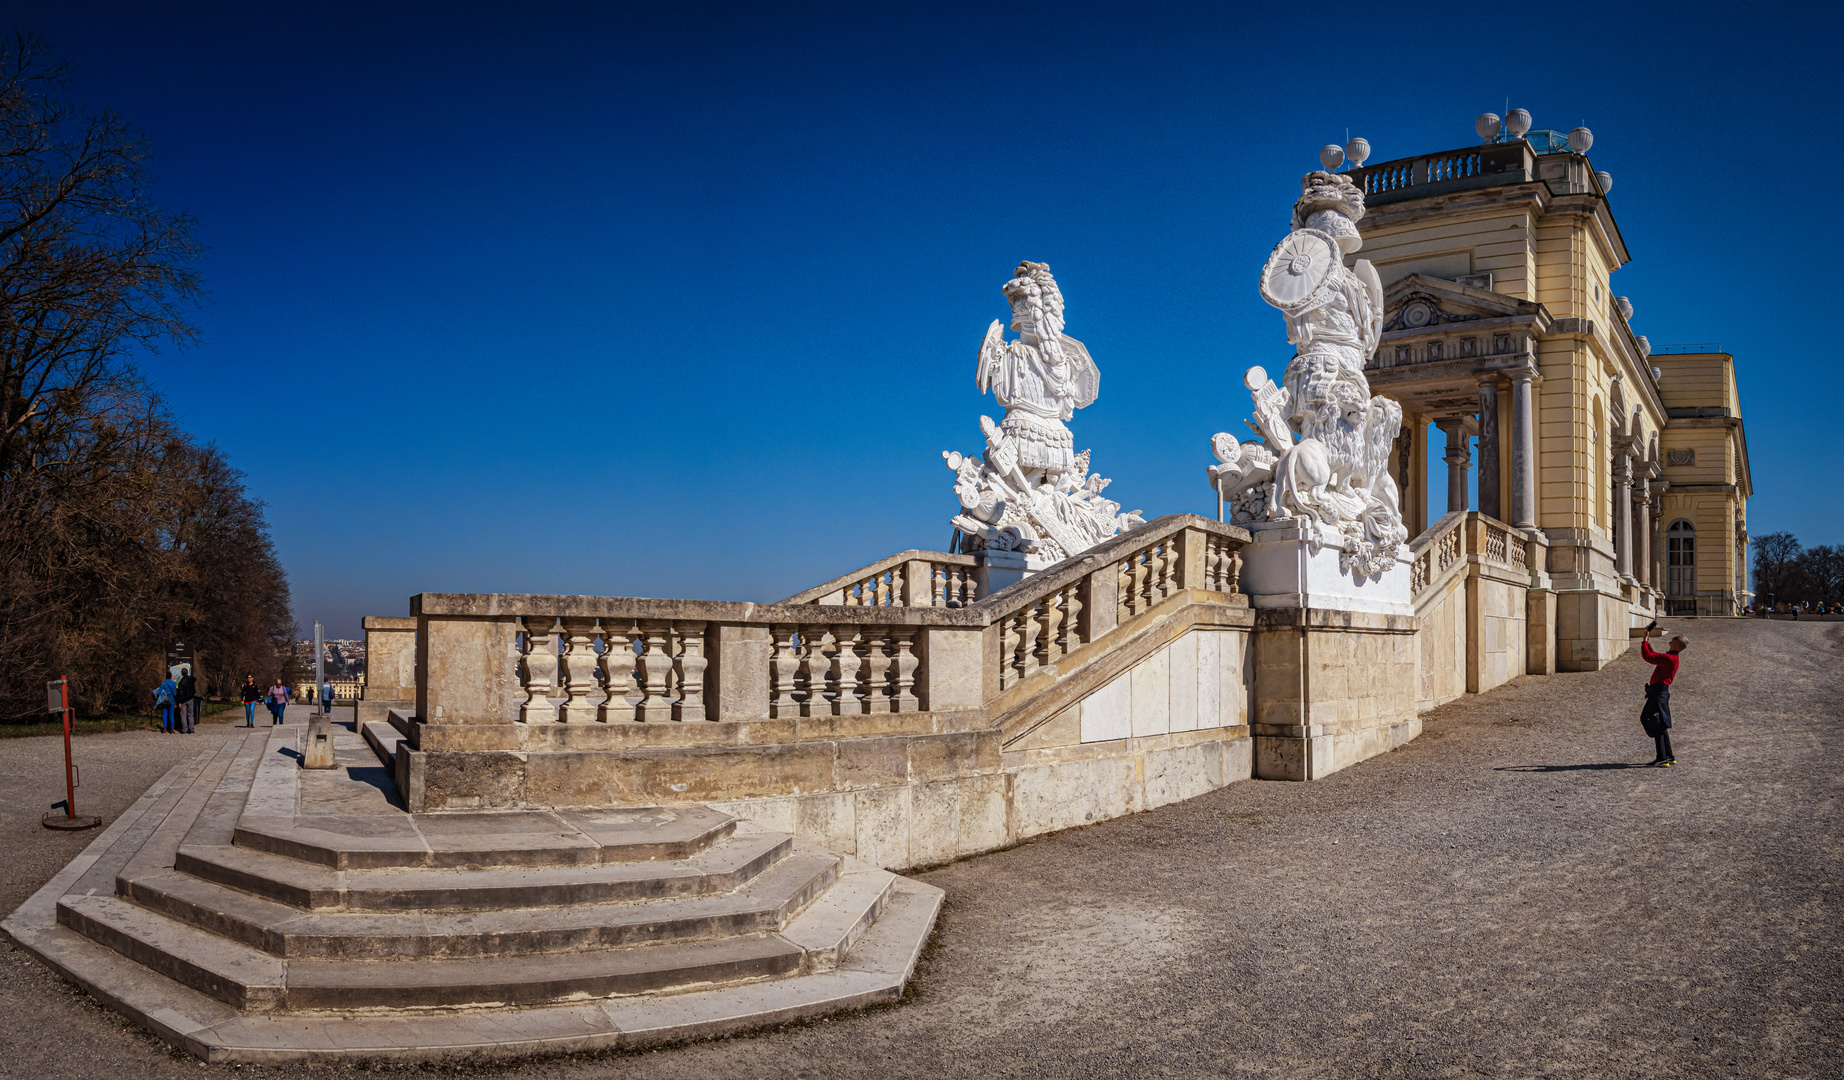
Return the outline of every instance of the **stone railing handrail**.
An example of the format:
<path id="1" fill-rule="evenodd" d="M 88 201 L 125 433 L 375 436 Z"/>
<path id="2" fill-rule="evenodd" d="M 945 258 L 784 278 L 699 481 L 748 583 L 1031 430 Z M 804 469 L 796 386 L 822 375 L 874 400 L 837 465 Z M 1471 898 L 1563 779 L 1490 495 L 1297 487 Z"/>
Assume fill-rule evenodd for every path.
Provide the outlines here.
<path id="1" fill-rule="evenodd" d="M 819 604 L 848 606 L 963 607 L 977 599 L 977 586 L 971 572 L 977 561 L 973 556 L 912 549 L 900 552 L 779 601 L 781 605 Z"/>
<path id="2" fill-rule="evenodd" d="M 1468 562 L 1476 562 L 1500 572 L 1527 577 L 1531 566 L 1530 538 L 1523 532 L 1497 519 L 1476 511 L 1450 511 L 1408 545 L 1411 556 L 1411 598 L 1418 599 L 1431 589 L 1464 572 Z"/>
<path id="3" fill-rule="evenodd" d="M 427 723 L 729 720 L 977 708 L 1055 660 L 1185 590 L 1237 592 L 1244 530 L 1193 515 L 1163 517 L 964 607 L 784 604 L 531 594 L 419 593 L 410 605 L 419 622 L 418 715 Z"/>
<path id="4" fill-rule="evenodd" d="M 1443 582 L 1454 573 L 1463 572 L 1465 560 L 1465 536 L 1462 527 L 1466 518 L 1465 511 L 1450 511 L 1407 545 L 1412 561 L 1410 573 L 1411 599 L 1417 599 L 1432 587 Z"/>
<path id="5" fill-rule="evenodd" d="M 545 614 L 561 617 L 699 620 L 716 623 L 799 623 L 813 620 L 812 602 L 785 601 L 777 603 L 519 593 L 421 593 L 411 598 L 412 616 L 511 618 Z M 1239 544 L 1249 542 L 1246 530 L 1191 514 L 1164 516 L 1046 569 L 974 603 L 958 609 L 919 607 L 846 607 L 825 613 L 828 620 L 867 624 L 902 623 L 912 625 L 983 627 L 997 621 L 996 611 L 1020 604 L 1084 577 L 1100 566 L 1120 561 L 1129 552 L 1192 527 Z"/>

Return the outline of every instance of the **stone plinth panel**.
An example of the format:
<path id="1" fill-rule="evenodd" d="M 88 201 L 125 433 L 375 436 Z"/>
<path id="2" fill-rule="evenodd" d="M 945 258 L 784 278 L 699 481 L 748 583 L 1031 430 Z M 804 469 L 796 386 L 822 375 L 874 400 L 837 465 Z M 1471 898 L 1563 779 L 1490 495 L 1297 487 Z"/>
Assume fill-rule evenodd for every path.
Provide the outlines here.
<path id="1" fill-rule="evenodd" d="M 1254 639 L 1256 710 L 1251 730 L 1254 740 L 1254 775 L 1264 779 L 1313 780 L 1401 745 L 1418 735 L 1416 621 L 1413 617 L 1315 609 L 1272 609 L 1258 612 Z"/>
<path id="2" fill-rule="evenodd" d="M 390 702 L 405 708 L 415 698 L 416 619 L 407 617 L 366 616 L 362 622 L 366 644 L 366 680 L 362 700 L 374 702 Z"/>
<path id="3" fill-rule="evenodd" d="M 1241 587 L 1255 608 L 1312 608 L 1403 615 L 1415 614 L 1410 594 L 1410 557 L 1405 548 L 1399 553 L 1392 568 L 1376 578 L 1355 577 L 1340 568 L 1343 549 L 1336 542 L 1319 544 L 1305 537 L 1298 528 L 1287 526 L 1251 529 L 1253 541 L 1242 549 Z"/>

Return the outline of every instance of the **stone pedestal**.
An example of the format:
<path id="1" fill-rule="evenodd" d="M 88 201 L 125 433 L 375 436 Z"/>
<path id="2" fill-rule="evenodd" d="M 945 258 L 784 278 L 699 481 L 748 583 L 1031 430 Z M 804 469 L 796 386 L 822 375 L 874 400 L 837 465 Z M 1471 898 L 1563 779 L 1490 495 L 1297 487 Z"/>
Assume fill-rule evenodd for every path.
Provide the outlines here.
<path id="1" fill-rule="evenodd" d="M 1240 584 L 1256 609 L 1297 608 L 1335 610 L 1409 616 L 1415 614 L 1410 591 L 1411 558 L 1405 545 L 1399 550 L 1394 567 L 1377 578 L 1355 578 L 1339 568 L 1343 547 L 1336 542 L 1315 546 L 1300 528 L 1291 524 L 1267 528 L 1260 522 L 1249 526 L 1253 541 L 1242 549 L 1243 561 Z"/>
<path id="2" fill-rule="evenodd" d="M 1253 542 L 1243 548 L 1242 586 L 1256 609 L 1255 658 L 1254 775 L 1263 779 L 1313 780 L 1400 745 L 1420 734 L 1416 698 L 1419 649 L 1409 585 L 1411 560 L 1404 548 L 1393 568 L 1376 578 L 1355 578 L 1339 569 L 1340 548 L 1328 543 L 1317 550 L 1294 529 L 1255 531 Z"/>
<path id="3" fill-rule="evenodd" d="M 1031 566 L 1028 558 L 1023 552 L 1011 551 L 983 550 L 975 553 L 976 564 L 974 574 L 978 587 L 978 595 L 983 599 L 1021 580 L 1041 567 Z"/>
<path id="4" fill-rule="evenodd" d="M 333 742 L 334 730 L 330 715 L 316 711 L 309 719 L 306 745 L 303 752 L 303 767 L 310 769 L 331 769 L 336 767 Z"/>

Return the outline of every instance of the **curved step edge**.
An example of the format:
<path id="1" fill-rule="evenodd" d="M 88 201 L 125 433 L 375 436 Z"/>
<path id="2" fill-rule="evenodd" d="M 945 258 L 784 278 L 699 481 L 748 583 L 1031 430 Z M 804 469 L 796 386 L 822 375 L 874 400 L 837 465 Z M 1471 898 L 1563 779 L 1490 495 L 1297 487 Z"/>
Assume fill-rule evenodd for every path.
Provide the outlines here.
<path id="1" fill-rule="evenodd" d="M 431 1061 L 487 1060 L 608 1049 L 635 1048 L 716 1037 L 899 1000 L 937 918 L 943 897 L 941 889 L 898 877 L 883 913 L 837 971 L 657 998 L 634 998 L 557 1006 L 391 1017 L 247 1016 L 203 994 L 165 978 L 49 920 L 50 896 L 30 914 L 23 908 L 5 921 L 6 933 L 36 958 L 111 1008 L 169 1042 L 210 1063 L 350 1062 L 376 1060 Z"/>

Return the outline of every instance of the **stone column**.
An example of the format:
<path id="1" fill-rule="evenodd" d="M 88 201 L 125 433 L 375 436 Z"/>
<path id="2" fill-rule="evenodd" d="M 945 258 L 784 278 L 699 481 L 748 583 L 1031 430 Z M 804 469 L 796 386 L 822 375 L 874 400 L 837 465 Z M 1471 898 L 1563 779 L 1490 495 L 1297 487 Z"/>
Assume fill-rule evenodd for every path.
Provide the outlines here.
<path id="1" fill-rule="evenodd" d="M 1448 495 L 1447 512 L 1466 511 L 1468 507 L 1467 471 L 1470 463 L 1470 458 L 1464 418 L 1437 421 L 1437 425 L 1445 435 L 1447 448 L 1444 459 L 1448 466 Z"/>
<path id="2" fill-rule="evenodd" d="M 1643 586 L 1651 586 L 1653 579 L 1651 568 L 1651 542 L 1650 487 L 1648 479 L 1641 477 L 1634 487 L 1632 502 L 1636 509 L 1637 519 L 1633 534 L 1636 547 L 1633 554 L 1633 562 L 1639 583 Z"/>
<path id="3" fill-rule="evenodd" d="M 1535 468 L 1535 440 L 1532 393 L 1533 377 L 1525 372 L 1512 378 L 1512 474 L 1511 523 L 1520 530 L 1536 527 Z"/>
<path id="4" fill-rule="evenodd" d="M 1479 382 L 1479 399 L 1480 403 L 1478 453 L 1479 459 L 1478 508 L 1481 513 L 1496 518 L 1504 518 L 1500 494 L 1500 462 L 1497 383 L 1495 377 Z"/>
<path id="5" fill-rule="evenodd" d="M 1617 573 L 1623 580 L 1634 581 L 1631 504 L 1632 493 L 1630 457 L 1620 454 L 1613 459 L 1614 491 L 1616 567 Z"/>
<path id="6" fill-rule="evenodd" d="M 1411 540 L 1426 530 L 1428 523 L 1428 423 L 1425 416 L 1417 413 L 1413 418 L 1413 428 L 1409 487 L 1401 494 L 1405 507 L 1405 520 Z"/>

